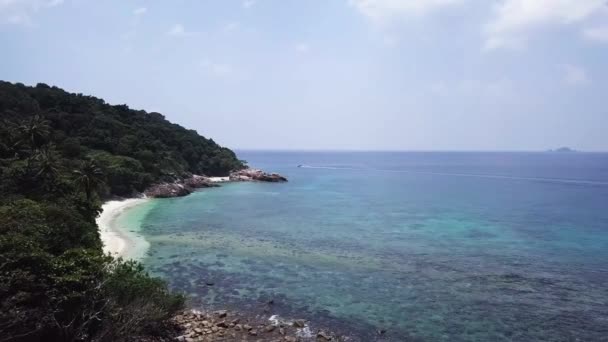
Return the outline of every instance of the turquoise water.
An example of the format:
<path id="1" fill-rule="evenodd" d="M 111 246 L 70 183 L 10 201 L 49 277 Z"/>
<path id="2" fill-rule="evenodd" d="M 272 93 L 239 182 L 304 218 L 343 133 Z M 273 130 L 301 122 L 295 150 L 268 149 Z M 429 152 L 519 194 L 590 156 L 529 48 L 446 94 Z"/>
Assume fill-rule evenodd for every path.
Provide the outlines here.
<path id="1" fill-rule="evenodd" d="M 608 154 L 570 153 L 343 153 L 291 152 L 241 152 L 238 156 L 259 167 L 286 175 L 290 181 L 284 184 L 250 183 L 229 184 L 220 188 L 203 190 L 184 198 L 151 201 L 140 231 L 152 245 L 144 263 L 155 273 L 168 279 L 172 287 L 191 293 L 194 305 L 244 308 L 249 311 L 310 319 L 313 325 L 351 333 L 357 340 L 472 341 L 607 341 L 608 332 Z M 386 329 L 386 335 L 377 336 L 375 329 Z"/>

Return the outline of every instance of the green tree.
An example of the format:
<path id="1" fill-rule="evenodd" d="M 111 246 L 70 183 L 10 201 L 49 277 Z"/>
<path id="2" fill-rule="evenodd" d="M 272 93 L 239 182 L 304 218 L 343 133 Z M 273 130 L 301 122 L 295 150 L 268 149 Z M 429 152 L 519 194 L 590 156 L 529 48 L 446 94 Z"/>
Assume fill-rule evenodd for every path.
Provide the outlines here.
<path id="1" fill-rule="evenodd" d="M 43 84 L 32 87 L 0 81 L 0 341 L 127 341 L 154 331 L 184 305 L 184 297 L 169 290 L 162 280 L 150 277 L 140 264 L 118 260 L 104 254 L 95 219 L 102 210 L 96 196 L 108 188 L 110 194 L 128 195 L 158 181 L 171 181 L 180 176 L 193 173 L 220 176 L 243 166 L 234 153 L 197 133 L 167 121 L 161 114 L 134 110 L 125 105 L 113 106 L 96 97 L 68 93 L 61 89 Z"/>
<path id="2" fill-rule="evenodd" d="M 79 140 L 76 138 L 67 138 L 62 142 L 61 146 L 61 150 L 64 156 L 70 158 L 75 158 L 80 156 L 81 152 L 81 148 Z"/>
<path id="3" fill-rule="evenodd" d="M 53 181 L 59 174 L 59 162 L 55 154 L 52 150 L 48 149 L 46 150 L 41 150 L 36 154 L 34 158 L 36 162 L 37 169 L 36 178 Z"/>
<path id="4" fill-rule="evenodd" d="M 46 141 L 50 133 L 50 129 L 49 122 L 39 115 L 33 115 L 30 119 L 23 122 L 18 128 L 22 136 L 22 141 L 27 143 L 30 147 L 31 156 L 33 155 L 35 150 L 41 147 Z"/>
<path id="5" fill-rule="evenodd" d="M 90 159 L 83 162 L 78 170 L 74 170 L 75 177 L 74 181 L 77 186 L 84 191 L 86 196 L 87 202 L 91 203 L 92 194 L 97 191 L 104 184 L 103 175 L 102 171 L 97 165 L 94 160 Z"/>

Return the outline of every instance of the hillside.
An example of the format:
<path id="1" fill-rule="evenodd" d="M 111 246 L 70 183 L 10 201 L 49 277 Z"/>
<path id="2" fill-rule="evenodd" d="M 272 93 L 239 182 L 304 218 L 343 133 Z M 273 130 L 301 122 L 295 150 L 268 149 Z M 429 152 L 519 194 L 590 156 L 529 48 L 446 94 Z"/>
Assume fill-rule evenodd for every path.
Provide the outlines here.
<path id="1" fill-rule="evenodd" d="M 223 176 L 243 166 L 232 151 L 178 125 L 168 122 L 161 114 L 132 110 L 125 105 L 113 106 L 98 98 L 68 93 L 58 88 L 40 84 L 34 88 L 0 81 L 0 238 L 0 341 L 115 341 L 132 340 L 137 336 L 157 334 L 174 314 L 184 307 L 185 298 L 169 291 L 164 281 L 149 276 L 139 263 L 116 260 L 104 254 L 95 219 L 100 212 L 102 199 L 111 195 L 127 195 L 142 191 L 152 183 L 183 177 L 190 173 Z"/>
<path id="2" fill-rule="evenodd" d="M 35 126 L 44 120 L 48 131 L 34 143 L 48 145 L 58 158 L 72 160 L 94 159 L 105 172 L 109 193 L 119 195 L 128 195 L 135 191 L 141 192 L 154 181 L 169 177 L 179 177 L 186 173 L 203 174 L 210 176 L 227 176 L 231 170 L 240 169 L 243 165 L 232 151 L 217 144 L 212 140 L 198 135 L 196 131 L 187 129 L 168 121 L 159 113 L 131 109 L 125 105 L 109 105 L 104 100 L 90 96 L 69 93 L 59 88 L 40 84 L 33 87 L 0 81 L 0 118 L 4 123 L 0 129 L 2 140 L 0 147 L 0 157 L 8 158 L 22 152 L 23 143 L 20 136 L 11 130 L 11 125 L 28 124 Z"/>

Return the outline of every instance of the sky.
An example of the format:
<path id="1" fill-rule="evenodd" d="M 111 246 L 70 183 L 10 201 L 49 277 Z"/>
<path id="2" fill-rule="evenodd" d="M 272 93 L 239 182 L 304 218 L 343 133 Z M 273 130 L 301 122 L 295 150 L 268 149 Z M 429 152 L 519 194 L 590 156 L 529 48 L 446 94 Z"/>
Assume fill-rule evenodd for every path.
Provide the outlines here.
<path id="1" fill-rule="evenodd" d="M 0 0 L 0 79 L 32 85 L 41 82 L 75 92 L 97 96 L 113 104 L 127 104 L 132 108 L 163 113 L 167 118 L 233 149 L 375 150 L 543 150 L 564 146 L 587 151 L 608 151 L 608 0 L 203 0 Z"/>

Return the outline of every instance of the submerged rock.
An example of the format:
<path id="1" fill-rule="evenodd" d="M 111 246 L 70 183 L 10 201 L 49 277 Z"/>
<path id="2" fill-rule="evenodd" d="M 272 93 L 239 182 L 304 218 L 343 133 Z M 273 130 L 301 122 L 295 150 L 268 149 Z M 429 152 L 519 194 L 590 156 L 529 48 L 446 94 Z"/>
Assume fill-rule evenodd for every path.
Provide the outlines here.
<path id="1" fill-rule="evenodd" d="M 320 340 L 324 341 L 328 341 L 332 340 L 332 337 L 327 333 L 323 331 L 319 330 L 317 333 L 317 338 Z"/>
<path id="2" fill-rule="evenodd" d="M 306 321 L 302 319 L 297 319 L 293 321 L 293 326 L 299 328 L 304 328 L 306 325 Z"/>

